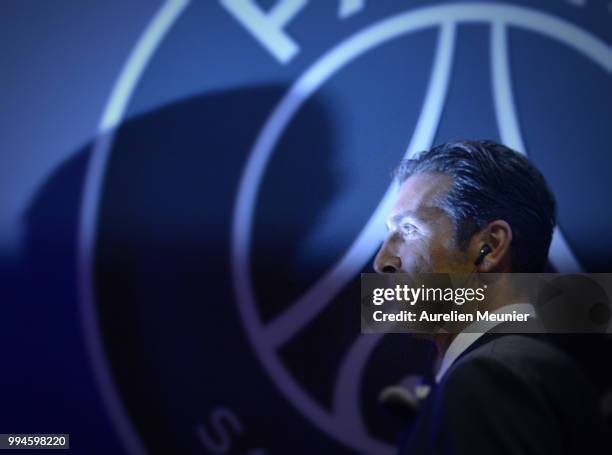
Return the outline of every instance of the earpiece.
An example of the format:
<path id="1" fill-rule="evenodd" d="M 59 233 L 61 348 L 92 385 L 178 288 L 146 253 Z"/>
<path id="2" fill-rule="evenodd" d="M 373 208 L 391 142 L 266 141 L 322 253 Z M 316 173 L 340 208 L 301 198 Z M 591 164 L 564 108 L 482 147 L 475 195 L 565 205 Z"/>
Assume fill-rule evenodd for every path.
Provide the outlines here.
<path id="1" fill-rule="evenodd" d="M 481 249 L 480 248 L 479 254 L 474 263 L 474 264 L 477 268 L 483 261 L 486 255 L 492 252 L 492 248 L 487 244 L 484 244 Z"/>

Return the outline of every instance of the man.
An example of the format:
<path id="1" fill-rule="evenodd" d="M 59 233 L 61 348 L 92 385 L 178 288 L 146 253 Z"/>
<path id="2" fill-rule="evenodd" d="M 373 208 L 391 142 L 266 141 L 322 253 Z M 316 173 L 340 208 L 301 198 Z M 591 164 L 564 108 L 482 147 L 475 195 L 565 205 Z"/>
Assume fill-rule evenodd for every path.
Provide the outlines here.
<path id="1" fill-rule="evenodd" d="M 439 354 L 436 384 L 423 404 L 412 432 L 403 442 L 399 453 L 473 454 L 522 453 L 611 453 L 605 423 L 600 411 L 598 391 L 591 380 L 569 355 L 554 346 L 542 335 L 496 333 L 489 327 L 487 333 L 434 334 L 433 338 Z M 555 201 L 541 173 L 522 155 L 493 141 L 461 141 L 444 144 L 422 153 L 415 159 L 402 162 L 396 174 L 400 187 L 396 203 L 388 218 L 389 233 L 375 260 L 374 269 L 380 273 L 466 272 L 527 273 L 544 271 L 555 224 Z M 502 311 L 509 304 L 531 308 L 528 303 L 513 295 L 506 283 L 499 283 L 498 298 L 488 302 L 490 311 Z"/>

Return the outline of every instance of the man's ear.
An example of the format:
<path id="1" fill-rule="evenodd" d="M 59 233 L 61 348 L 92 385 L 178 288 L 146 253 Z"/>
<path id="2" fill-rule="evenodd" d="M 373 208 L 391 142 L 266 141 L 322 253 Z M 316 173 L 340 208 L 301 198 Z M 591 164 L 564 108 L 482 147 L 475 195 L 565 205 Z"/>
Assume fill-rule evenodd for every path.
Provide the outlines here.
<path id="1" fill-rule="evenodd" d="M 474 238 L 472 247 L 477 253 L 485 244 L 489 246 L 491 250 L 483 259 L 477 267 L 477 272 L 507 272 L 511 270 L 511 252 L 510 247 L 512 240 L 512 230 L 509 224 L 503 220 L 495 220 L 486 225 Z"/>

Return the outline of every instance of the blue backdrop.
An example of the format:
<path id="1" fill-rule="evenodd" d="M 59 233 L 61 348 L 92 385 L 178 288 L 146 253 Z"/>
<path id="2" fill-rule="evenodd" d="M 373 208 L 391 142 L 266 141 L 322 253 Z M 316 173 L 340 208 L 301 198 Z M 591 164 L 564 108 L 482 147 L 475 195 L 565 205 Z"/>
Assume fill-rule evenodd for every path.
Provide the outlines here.
<path id="1" fill-rule="evenodd" d="M 400 425 L 376 403 L 380 389 L 431 369 L 431 347 L 407 337 L 359 335 L 358 273 L 371 270 L 371 261 L 384 234 L 384 216 L 392 201 L 391 172 L 400 159 L 448 139 L 487 138 L 500 141 L 528 155 L 546 176 L 559 202 L 559 225 L 551 251 L 550 266 L 560 271 L 610 272 L 612 227 L 609 132 L 612 118 L 612 2 L 583 0 L 525 1 L 212 0 L 56 2 L 4 1 L 0 7 L 1 125 L 4 151 L 0 163 L 0 267 L 2 271 L 2 432 L 69 432 L 74 453 L 288 453 L 391 453 Z"/>

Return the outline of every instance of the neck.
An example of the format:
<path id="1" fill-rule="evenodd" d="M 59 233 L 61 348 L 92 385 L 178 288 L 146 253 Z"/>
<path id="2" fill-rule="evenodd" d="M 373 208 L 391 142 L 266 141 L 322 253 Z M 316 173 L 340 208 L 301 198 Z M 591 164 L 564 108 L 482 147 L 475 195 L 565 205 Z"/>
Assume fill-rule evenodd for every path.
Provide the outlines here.
<path id="1" fill-rule="evenodd" d="M 437 351 L 437 358 L 436 362 L 438 366 L 445 354 L 453 340 L 459 335 L 455 333 L 438 333 L 433 336 L 433 341 Z"/>
<path id="2" fill-rule="evenodd" d="M 504 277 L 494 285 L 490 285 L 485 307 L 480 305 L 479 310 L 483 310 L 494 311 L 507 305 L 519 302 L 525 302 L 528 300 L 526 296 L 517 292 L 506 277 Z M 434 334 L 432 338 L 437 350 L 438 356 L 437 362 L 438 366 L 453 341 L 463 329 L 470 324 L 466 322 L 461 326 L 456 325 L 452 328 L 453 332 L 443 332 Z"/>

